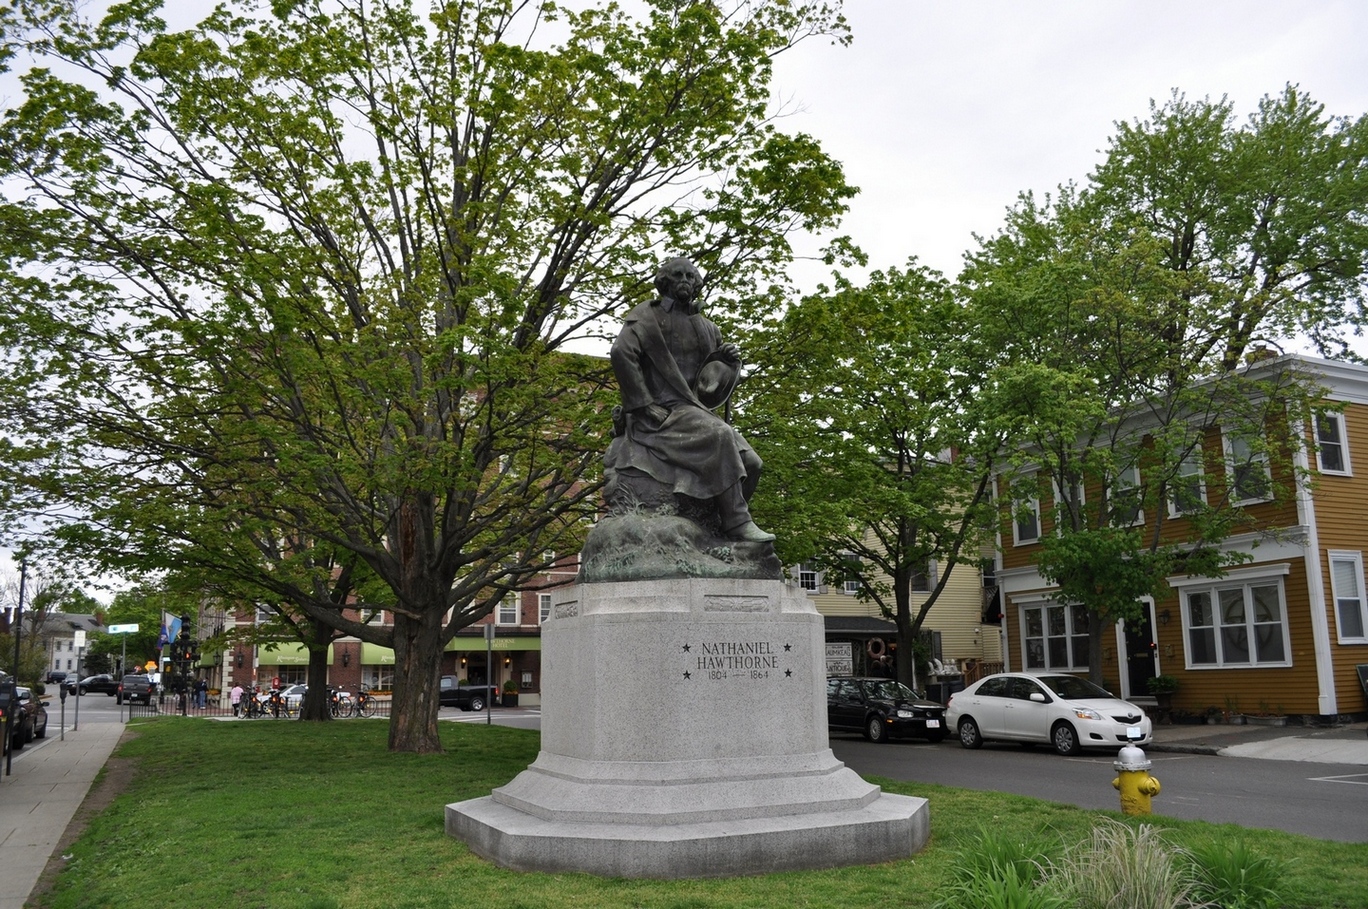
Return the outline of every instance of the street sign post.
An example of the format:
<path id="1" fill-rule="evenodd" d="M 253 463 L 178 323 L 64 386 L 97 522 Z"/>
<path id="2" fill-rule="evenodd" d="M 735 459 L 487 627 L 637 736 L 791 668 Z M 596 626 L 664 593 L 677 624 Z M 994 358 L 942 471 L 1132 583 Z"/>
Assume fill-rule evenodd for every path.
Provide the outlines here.
<path id="1" fill-rule="evenodd" d="M 126 671 L 126 635 L 139 632 L 139 625 L 135 623 L 130 624 L 124 624 L 110 625 L 108 628 L 108 633 L 113 634 L 125 635 L 121 642 L 120 675 Z M 123 698 L 119 697 L 121 721 L 122 719 L 122 704 Z M 118 684 L 122 684 L 121 678 Z"/>

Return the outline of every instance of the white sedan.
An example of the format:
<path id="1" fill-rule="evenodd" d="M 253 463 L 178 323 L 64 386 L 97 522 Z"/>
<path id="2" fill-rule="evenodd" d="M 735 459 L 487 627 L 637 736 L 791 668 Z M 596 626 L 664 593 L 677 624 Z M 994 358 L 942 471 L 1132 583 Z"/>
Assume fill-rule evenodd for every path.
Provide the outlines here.
<path id="1" fill-rule="evenodd" d="M 957 733 L 964 748 L 979 748 L 985 740 L 1051 744 L 1060 754 L 1073 755 L 1085 747 L 1117 749 L 1128 743 L 1147 745 L 1152 739 L 1152 722 L 1140 707 L 1119 699 L 1086 679 L 1066 674 L 1001 673 L 989 676 L 952 695 L 946 715 L 947 728 Z"/>

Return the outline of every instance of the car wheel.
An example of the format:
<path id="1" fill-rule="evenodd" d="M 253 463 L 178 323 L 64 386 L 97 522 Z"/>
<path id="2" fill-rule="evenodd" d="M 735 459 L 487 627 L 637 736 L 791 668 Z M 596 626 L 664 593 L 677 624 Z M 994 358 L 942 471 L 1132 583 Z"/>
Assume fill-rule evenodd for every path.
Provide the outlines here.
<path id="1" fill-rule="evenodd" d="M 984 742 L 979 729 L 972 718 L 966 717 L 961 720 L 958 728 L 960 741 L 964 748 L 973 749 L 980 748 Z"/>
<path id="2" fill-rule="evenodd" d="M 1076 731 L 1068 722 L 1061 721 L 1055 725 L 1052 731 L 1052 742 L 1056 751 L 1061 755 L 1070 756 L 1078 754 L 1081 750 Z"/>
<path id="3" fill-rule="evenodd" d="M 877 743 L 882 743 L 886 742 L 888 738 L 882 718 L 876 714 L 867 719 L 865 727 L 865 736 L 870 742 Z"/>
<path id="4" fill-rule="evenodd" d="M 83 696 L 88 693 L 88 689 L 84 688 L 80 688 L 78 691 L 78 696 Z"/>
<path id="5" fill-rule="evenodd" d="M 483 698 L 477 696 L 471 698 L 471 710 L 477 712 L 484 710 L 485 706 L 485 702 Z"/>

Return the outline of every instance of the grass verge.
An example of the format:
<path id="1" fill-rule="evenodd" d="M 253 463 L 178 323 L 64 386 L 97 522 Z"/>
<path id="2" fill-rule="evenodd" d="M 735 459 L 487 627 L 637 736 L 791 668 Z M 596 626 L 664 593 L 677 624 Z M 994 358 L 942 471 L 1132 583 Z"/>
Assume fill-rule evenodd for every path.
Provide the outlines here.
<path id="1" fill-rule="evenodd" d="M 479 859 L 443 831 L 445 804 L 483 795 L 512 778 L 536 757 L 538 733 L 495 726 L 441 723 L 445 755 L 422 756 L 387 753 L 385 723 L 235 723 L 168 717 L 144 722 L 117 753 L 138 768 L 127 789 L 90 823 L 52 889 L 35 904 L 43 909 L 87 909 L 145 904 L 250 909 L 561 909 L 689 909 L 930 907 L 951 880 L 956 848 L 988 827 L 1005 835 L 1057 843 L 1059 850 L 1088 838 L 1098 813 L 1013 795 L 877 780 L 888 791 L 924 797 L 931 801 L 932 839 L 927 849 L 909 860 L 872 866 L 714 881 L 638 881 L 504 871 Z M 1155 817 L 1145 819 L 1178 847 L 1230 840 L 1289 863 L 1282 891 L 1293 909 L 1368 909 L 1368 844 L 1342 844 L 1277 832 Z"/>

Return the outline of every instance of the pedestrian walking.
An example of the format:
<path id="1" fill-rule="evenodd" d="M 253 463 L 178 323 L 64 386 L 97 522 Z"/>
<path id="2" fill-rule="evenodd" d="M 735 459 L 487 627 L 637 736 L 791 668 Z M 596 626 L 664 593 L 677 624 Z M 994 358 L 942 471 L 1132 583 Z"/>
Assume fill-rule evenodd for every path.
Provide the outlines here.
<path id="1" fill-rule="evenodd" d="M 234 717 L 240 716 L 240 708 L 244 690 L 240 683 L 235 683 L 233 687 L 230 691 L 230 702 Z"/>

